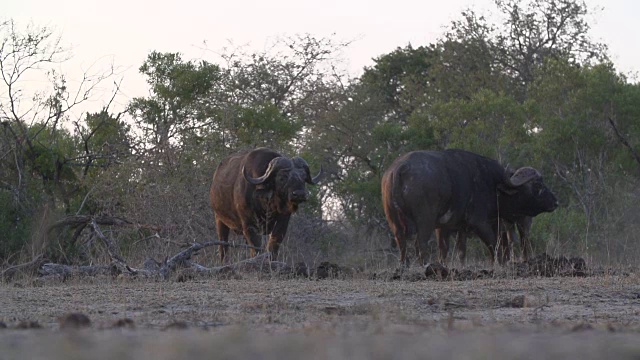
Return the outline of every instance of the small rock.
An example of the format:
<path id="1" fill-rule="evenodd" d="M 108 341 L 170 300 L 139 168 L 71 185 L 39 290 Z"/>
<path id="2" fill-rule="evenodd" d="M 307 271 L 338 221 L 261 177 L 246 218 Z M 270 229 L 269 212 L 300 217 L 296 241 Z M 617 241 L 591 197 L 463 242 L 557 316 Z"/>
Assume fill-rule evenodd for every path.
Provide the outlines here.
<path id="1" fill-rule="evenodd" d="M 518 295 L 513 298 L 505 303 L 505 307 L 520 308 L 528 307 L 528 303 L 527 298 L 525 295 Z"/>
<path id="2" fill-rule="evenodd" d="M 133 320 L 129 318 L 123 318 L 116 320 L 111 326 L 111 328 L 127 328 L 131 329 L 135 328 L 135 324 Z"/>
<path id="3" fill-rule="evenodd" d="M 318 279 L 337 278 L 342 272 L 340 267 L 336 264 L 328 262 L 322 262 L 317 268 L 315 274 Z"/>
<path id="4" fill-rule="evenodd" d="M 570 330 L 573 332 L 578 332 L 592 330 L 593 328 L 593 326 L 591 324 L 587 323 L 581 323 L 576 325 Z"/>
<path id="5" fill-rule="evenodd" d="M 572 257 L 574 258 L 570 258 L 569 261 L 573 269 L 577 271 L 584 271 L 586 268 L 586 262 L 583 258 L 577 257 Z"/>
<path id="6" fill-rule="evenodd" d="M 427 278 L 435 276 L 441 279 L 447 278 L 449 274 L 449 270 L 445 267 L 442 265 L 438 263 L 431 263 L 426 265 L 425 270 L 425 275 Z"/>
<path id="7" fill-rule="evenodd" d="M 323 309 L 324 312 L 329 315 L 344 315 L 345 311 L 345 309 L 341 307 L 335 306 L 325 306 Z"/>
<path id="8" fill-rule="evenodd" d="M 43 327 L 36 321 L 21 321 L 16 327 L 16 329 L 39 329 Z"/>
<path id="9" fill-rule="evenodd" d="M 295 276 L 308 277 L 310 276 L 309 269 L 305 262 L 299 262 L 294 265 L 294 267 L 293 272 Z"/>
<path id="10" fill-rule="evenodd" d="M 91 326 L 91 321 L 87 315 L 80 313 L 69 313 L 57 318 L 61 329 L 76 329 L 83 328 Z"/>
<path id="11" fill-rule="evenodd" d="M 194 275 L 192 272 L 184 271 L 183 271 L 176 276 L 176 282 L 185 282 L 190 281 L 194 279 Z"/>

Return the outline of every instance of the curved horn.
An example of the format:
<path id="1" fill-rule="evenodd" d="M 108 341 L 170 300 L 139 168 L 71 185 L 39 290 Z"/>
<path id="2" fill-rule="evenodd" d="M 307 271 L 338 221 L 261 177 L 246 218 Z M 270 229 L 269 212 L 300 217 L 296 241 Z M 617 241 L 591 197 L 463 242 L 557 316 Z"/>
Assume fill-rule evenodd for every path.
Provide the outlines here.
<path id="1" fill-rule="evenodd" d="M 264 183 L 271 176 L 273 172 L 280 169 L 280 168 L 284 168 L 291 167 L 291 163 L 289 159 L 282 157 L 277 157 L 272 159 L 269 164 L 265 172 L 262 176 L 255 178 L 252 177 L 247 173 L 246 166 L 243 166 L 242 172 L 244 177 L 246 181 L 254 185 L 258 185 Z"/>
<path id="2" fill-rule="evenodd" d="M 310 183 L 314 185 L 317 185 L 323 176 L 323 168 L 321 164 L 320 168 L 319 173 L 315 176 L 312 178 Z"/>
<path id="3" fill-rule="evenodd" d="M 309 167 L 307 163 L 303 158 L 299 157 L 293 157 L 292 160 L 295 166 L 303 168 L 305 170 L 306 176 L 305 181 L 310 184 L 315 185 L 317 185 L 321 178 L 323 174 L 323 170 L 321 165 L 319 173 L 316 176 L 312 177 L 310 171 Z"/>
<path id="4" fill-rule="evenodd" d="M 510 186 L 515 187 L 519 186 L 535 178 L 541 177 L 541 174 L 535 169 L 531 167 L 522 167 L 515 171 L 515 172 L 512 176 L 507 178 L 506 181 Z"/>

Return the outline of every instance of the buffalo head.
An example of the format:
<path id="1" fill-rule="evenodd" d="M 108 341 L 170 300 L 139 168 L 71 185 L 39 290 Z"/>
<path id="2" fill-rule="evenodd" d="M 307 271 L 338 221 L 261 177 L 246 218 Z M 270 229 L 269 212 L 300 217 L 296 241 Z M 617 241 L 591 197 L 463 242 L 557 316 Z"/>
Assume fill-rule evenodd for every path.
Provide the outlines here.
<path id="1" fill-rule="evenodd" d="M 497 186 L 501 194 L 501 208 L 504 208 L 510 216 L 535 216 L 542 212 L 553 212 L 558 206 L 558 200 L 544 183 L 541 175 L 536 169 L 529 167 L 522 167 L 514 172 L 507 169 L 505 173 L 504 181 Z"/>
<path id="2" fill-rule="evenodd" d="M 308 197 L 308 192 L 305 184 L 317 185 L 323 173 L 321 166 L 319 173 L 312 178 L 307 162 L 298 156 L 291 159 L 284 157 L 278 157 L 271 160 L 264 174 L 258 177 L 251 177 L 243 167 L 243 175 L 246 181 L 262 189 L 266 189 L 274 192 L 277 197 L 286 202 L 292 204 L 294 208 L 300 203 L 306 201 Z"/>

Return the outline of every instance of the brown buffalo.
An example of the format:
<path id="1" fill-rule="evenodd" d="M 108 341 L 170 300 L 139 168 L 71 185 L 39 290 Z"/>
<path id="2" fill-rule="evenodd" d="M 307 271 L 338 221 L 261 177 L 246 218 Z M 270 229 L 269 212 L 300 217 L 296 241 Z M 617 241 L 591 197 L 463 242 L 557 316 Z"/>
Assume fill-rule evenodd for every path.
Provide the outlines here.
<path id="1" fill-rule="evenodd" d="M 262 247 L 261 235 L 270 234 L 266 249 L 270 252 L 273 259 L 277 257 L 278 248 L 286 233 L 290 217 L 298 208 L 299 204 L 307 200 L 308 194 L 305 184 L 317 184 L 322 174 L 322 167 L 319 174 L 313 177 L 305 160 L 299 157 L 288 158 L 272 150 L 265 148 L 260 148 L 253 150 L 244 150 L 232 155 L 221 161 L 214 174 L 210 190 L 210 197 L 219 239 L 227 243 L 230 229 L 239 234 L 243 234 L 249 245 L 258 248 Z M 220 258 L 224 262 L 228 246 L 220 245 Z M 252 255 L 256 255 L 256 250 L 252 249 Z"/>
<path id="2" fill-rule="evenodd" d="M 416 249 L 422 263 L 426 260 L 429 239 L 436 228 L 474 231 L 490 249 L 492 258 L 499 248 L 498 240 L 498 218 L 513 222 L 517 217 L 528 216 L 532 217 L 542 212 L 549 212 L 555 210 L 558 204 L 555 196 L 545 185 L 539 172 L 531 167 L 524 167 L 514 171 L 506 169 L 495 160 L 470 152 L 462 150 L 451 149 L 442 151 L 416 151 L 408 153 L 395 160 L 383 175 L 381 186 L 384 211 L 399 248 L 401 262 L 406 266 L 406 240 L 413 235 L 417 235 Z"/>

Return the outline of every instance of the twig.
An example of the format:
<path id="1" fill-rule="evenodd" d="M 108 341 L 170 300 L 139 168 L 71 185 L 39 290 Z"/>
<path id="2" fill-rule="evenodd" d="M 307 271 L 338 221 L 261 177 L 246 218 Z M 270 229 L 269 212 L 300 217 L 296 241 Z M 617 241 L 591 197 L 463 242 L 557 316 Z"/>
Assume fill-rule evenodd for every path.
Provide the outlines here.
<path id="1" fill-rule="evenodd" d="M 90 190 L 89 188 L 89 190 L 84 197 L 76 213 L 76 217 L 80 213 L 86 202 L 86 201 L 91 193 L 95 188 L 95 186 L 94 184 Z"/>

